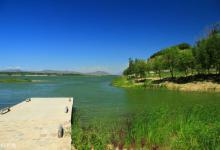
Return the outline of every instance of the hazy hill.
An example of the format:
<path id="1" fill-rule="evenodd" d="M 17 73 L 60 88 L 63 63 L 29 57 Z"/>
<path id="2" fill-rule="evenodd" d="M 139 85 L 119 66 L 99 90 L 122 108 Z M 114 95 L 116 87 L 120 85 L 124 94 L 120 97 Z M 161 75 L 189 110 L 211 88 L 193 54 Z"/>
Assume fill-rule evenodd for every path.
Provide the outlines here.
<path id="1" fill-rule="evenodd" d="M 84 75 L 110 75 L 110 73 L 103 71 L 97 71 L 85 73 L 77 72 L 78 71 L 73 71 L 57 70 L 50 70 L 34 71 L 26 71 L 18 69 L 6 69 L 4 70 L 0 70 L 1 73 L 8 73 L 13 74 L 13 73 L 18 74 L 22 73 L 20 74 L 65 74 L 63 75 L 68 74 Z"/>
<path id="2" fill-rule="evenodd" d="M 0 72 L 24 72 L 22 70 L 18 69 L 7 69 L 3 70 L 0 70 Z"/>

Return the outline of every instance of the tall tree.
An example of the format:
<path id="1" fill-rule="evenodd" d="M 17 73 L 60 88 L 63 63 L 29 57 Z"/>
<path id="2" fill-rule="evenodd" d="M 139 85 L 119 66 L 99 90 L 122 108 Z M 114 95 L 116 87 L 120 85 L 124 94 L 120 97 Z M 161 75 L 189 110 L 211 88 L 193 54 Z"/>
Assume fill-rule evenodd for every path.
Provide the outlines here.
<path id="1" fill-rule="evenodd" d="M 129 64 L 128 68 L 124 70 L 123 74 L 126 75 L 134 75 L 136 77 L 144 77 L 147 70 L 147 65 L 145 61 L 145 60 L 140 59 L 136 59 L 134 60 L 130 58 L 129 60 Z"/>
<path id="2" fill-rule="evenodd" d="M 220 24 L 214 24 L 211 28 L 208 35 L 206 46 L 206 48 L 209 54 L 211 52 L 213 54 L 212 63 L 214 64 L 211 64 L 215 67 L 219 74 L 220 74 Z"/>
<path id="3" fill-rule="evenodd" d="M 211 28 L 209 32 L 207 37 L 204 38 L 197 42 L 195 47 L 193 50 L 193 54 L 195 58 L 197 64 L 197 68 L 199 68 L 199 67 L 203 70 L 207 70 L 208 74 L 211 68 L 215 68 L 220 71 L 220 33 L 220 27 L 218 26 L 213 26 L 215 27 Z"/>
<path id="4" fill-rule="evenodd" d="M 189 50 L 180 51 L 178 57 L 177 69 L 180 71 L 184 71 L 185 75 L 187 76 L 189 69 L 192 69 L 190 70 L 194 69 L 194 58 L 192 52 L 192 50 L 191 49 L 187 49 Z"/>
<path id="5" fill-rule="evenodd" d="M 135 59 L 135 73 L 137 77 L 145 77 L 145 74 L 147 70 L 147 65 L 145 60 L 141 59 Z"/>
<path id="6" fill-rule="evenodd" d="M 165 65 L 169 68 L 172 79 L 174 76 L 174 70 L 177 64 L 178 56 L 178 49 L 179 51 L 178 47 L 169 47 L 171 48 L 167 48 L 165 51 L 164 56 Z"/>
<path id="7" fill-rule="evenodd" d="M 199 73 L 203 72 L 205 70 L 209 70 L 211 66 L 210 63 L 209 56 L 207 52 L 206 45 L 207 41 L 204 39 L 201 40 L 197 42 L 195 47 L 193 49 L 193 54 L 195 58 L 196 64 L 196 68 Z"/>
<path id="8" fill-rule="evenodd" d="M 162 56 L 158 56 L 156 57 L 155 58 L 151 60 L 151 65 L 152 63 L 151 67 L 152 65 L 152 70 L 154 70 L 154 72 L 158 74 L 161 79 L 161 71 L 163 70 L 164 66 L 164 58 Z"/>
<path id="9" fill-rule="evenodd" d="M 130 58 L 129 59 L 129 63 L 128 68 L 124 70 L 123 74 L 126 75 L 130 75 L 135 74 L 135 67 L 134 60 Z"/>

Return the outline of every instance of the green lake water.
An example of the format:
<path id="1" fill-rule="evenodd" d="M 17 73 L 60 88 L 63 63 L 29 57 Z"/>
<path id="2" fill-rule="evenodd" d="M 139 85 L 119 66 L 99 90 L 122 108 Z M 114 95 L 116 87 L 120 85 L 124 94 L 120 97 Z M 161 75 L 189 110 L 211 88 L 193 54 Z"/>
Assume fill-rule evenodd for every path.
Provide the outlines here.
<path id="1" fill-rule="evenodd" d="M 30 83 L 0 83 L 0 108 L 8 106 L 14 105 L 24 100 L 29 97 L 75 97 L 74 107 L 81 112 L 82 120 L 86 123 L 92 120 L 96 119 L 100 120 L 105 119 L 117 119 L 123 116 L 133 113 L 139 112 L 145 109 L 151 109 L 162 106 L 170 109 L 174 109 L 178 107 L 186 107 L 194 105 L 207 105 L 212 104 L 220 108 L 220 94 L 216 93 L 208 93 L 186 92 L 182 92 L 163 90 L 129 89 L 118 88 L 111 86 L 111 82 L 116 76 L 104 76 L 100 77 L 84 76 L 61 76 L 57 77 L 56 76 L 52 77 L 16 77 L 19 78 L 29 78 L 33 80 L 40 80 L 40 82 Z M 5 77 L 0 77 L 1 78 L 7 78 Z"/>

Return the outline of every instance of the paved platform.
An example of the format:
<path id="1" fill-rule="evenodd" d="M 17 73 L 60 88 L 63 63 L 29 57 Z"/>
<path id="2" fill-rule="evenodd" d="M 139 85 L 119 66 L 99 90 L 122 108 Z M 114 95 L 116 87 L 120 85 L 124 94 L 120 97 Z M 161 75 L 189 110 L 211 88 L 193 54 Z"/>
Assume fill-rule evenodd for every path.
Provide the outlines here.
<path id="1" fill-rule="evenodd" d="M 35 150 L 71 150 L 71 118 L 73 102 L 73 98 L 31 98 L 31 101 L 27 102 L 25 101 L 18 104 L 10 108 L 10 112 L 0 115 L 0 150 Z M 60 124 L 64 127 L 64 138 L 58 138 L 58 130 Z M 66 105 L 70 111 L 67 113 L 65 113 L 65 109 Z"/>

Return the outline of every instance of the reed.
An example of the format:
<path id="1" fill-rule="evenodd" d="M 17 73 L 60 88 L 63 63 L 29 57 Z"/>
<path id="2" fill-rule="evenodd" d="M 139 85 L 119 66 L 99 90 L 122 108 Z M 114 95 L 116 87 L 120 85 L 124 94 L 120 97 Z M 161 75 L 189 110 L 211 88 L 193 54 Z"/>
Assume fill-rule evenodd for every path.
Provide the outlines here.
<path id="1" fill-rule="evenodd" d="M 213 106 L 206 106 L 206 107 L 198 105 L 187 108 L 179 108 L 173 109 L 165 107 L 157 108 L 153 110 L 145 110 L 145 111 L 130 115 L 110 124 L 106 124 L 103 122 L 95 122 L 85 126 L 81 126 L 80 118 L 77 114 L 73 115 L 75 119 L 74 118 L 72 133 L 73 144 L 78 150 L 87 149 L 92 149 L 101 150 L 109 148 L 112 149 L 116 148 L 121 149 L 147 149 L 151 150 L 172 149 L 205 149 L 214 150 L 220 148 L 220 112 L 217 107 Z"/>

